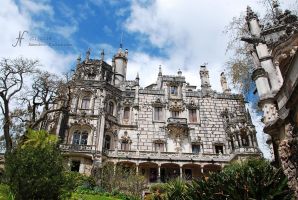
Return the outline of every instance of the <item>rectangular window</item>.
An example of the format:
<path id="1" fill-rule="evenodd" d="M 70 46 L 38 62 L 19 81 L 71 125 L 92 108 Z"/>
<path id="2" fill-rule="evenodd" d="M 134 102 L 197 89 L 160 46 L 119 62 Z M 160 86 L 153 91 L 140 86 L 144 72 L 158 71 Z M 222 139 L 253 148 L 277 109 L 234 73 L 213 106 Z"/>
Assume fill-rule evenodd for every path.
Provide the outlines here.
<path id="1" fill-rule="evenodd" d="M 172 111 L 171 114 L 172 117 L 178 118 L 179 116 L 179 111 Z"/>
<path id="2" fill-rule="evenodd" d="M 155 151 L 158 151 L 163 152 L 164 150 L 164 143 L 155 143 Z"/>
<path id="3" fill-rule="evenodd" d="M 189 122 L 197 122 L 197 114 L 196 109 L 189 109 Z"/>
<path id="4" fill-rule="evenodd" d="M 162 113 L 162 107 L 155 107 L 154 110 L 154 120 L 158 121 L 162 121 L 162 116 L 163 118 Z"/>
<path id="5" fill-rule="evenodd" d="M 80 161 L 74 160 L 71 162 L 71 171 L 78 172 L 79 172 L 80 166 Z"/>
<path id="6" fill-rule="evenodd" d="M 121 144 L 121 150 L 125 151 L 129 151 L 129 143 L 125 141 L 124 143 L 124 140 Z"/>
<path id="7" fill-rule="evenodd" d="M 200 145 L 198 144 L 193 144 L 192 147 L 192 153 L 196 153 L 196 154 L 200 152 Z"/>
<path id="8" fill-rule="evenodd" d="M 90 103 L 90 98 L 88 97 L 84 97 L 82 100 L 81 109 L 89 109 Z"/>
<path id="9" fill-rule="evenodd" d="M 171 95 L 175 95 L 176 97 L 178 95 L 178 91 L 176 86 L 172 86 L 171 85 L 170 90 Z"/>
<path id="10" fill-rule="evenodd" d="M 215 145 L 215 150 L 216 154 L 220 154 L 219 153 L 223 154 L 223 145 Z"/>
<path id="11" fill-rule="evenodd" d="M 130 108 L 129 107 L 125 107 L 124 110 L 124 115 L 123 119 L 128 120 L 129 118 L 130 112 Z"/>

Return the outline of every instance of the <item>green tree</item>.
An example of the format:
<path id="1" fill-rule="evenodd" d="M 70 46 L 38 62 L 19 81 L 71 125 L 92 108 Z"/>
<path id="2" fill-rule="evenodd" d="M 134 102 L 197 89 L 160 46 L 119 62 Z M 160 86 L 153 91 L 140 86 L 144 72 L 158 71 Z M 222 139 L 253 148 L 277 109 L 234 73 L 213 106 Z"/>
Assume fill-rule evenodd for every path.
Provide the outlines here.
<path id="1" fill-rule="evenodd" d="M 57 146 L 56 141 L 52 136 L 44 131 L 36 131 L 30 130 L 27 135 L 19 145 L 14 149 L 6 154 L 5 171 L 11 191 L 13 192 L 17 200 L 28 199 L 58 199 L 63 192 L 64 176 L 63 158 Z"/>
<path id="2" fill-rule="evenodd" d="M 198 199 L 223 200 L 227 199 L 236 200 L 240 199 L 245 200 L 253 199 L 260 200 L 266 200 L 270 199 L 275 200 L 289 200 L 293 198 L 293 194 L 289 189 L 287 185 L 287 179 L 281 169 L 277 169 L 271 166 L 269 162 L 262 159 L 251 159 L 241 162 L 237 162 L 227 166 L 221 172 L 212 174 L 206 179 L 195 181 L 187 185 L 187 195 L 188 199 Z"/>

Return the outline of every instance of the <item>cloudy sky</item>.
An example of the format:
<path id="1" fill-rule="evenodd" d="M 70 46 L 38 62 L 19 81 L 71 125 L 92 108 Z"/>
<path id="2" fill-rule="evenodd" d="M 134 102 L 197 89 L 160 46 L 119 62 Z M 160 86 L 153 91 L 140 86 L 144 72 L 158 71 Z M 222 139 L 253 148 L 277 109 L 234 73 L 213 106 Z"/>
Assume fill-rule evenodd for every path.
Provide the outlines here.
<path id="1" fill-rule="evenodd" d="M 129 50 L 128 79 L 134 79 L 138 71 L 142 87 L 148 85 L 156 80 L 159 65 L 161 65 L 164 74 L 176 74 L 178 69 L 182 70 L 183 74 L 190 83 L 199 86 L 199 66 L 204 63 L 208 63 L 207 67 L 210 71 L 210 76 L 213 89 L 221 92 L 219 76 L 224 69 L 224 65 L 228 55 L 225 54 L 228 38 L 223 32 L 233 17 L 238 16 L 246 11 L 246 6 L 250 5 L 258 14 L 263 12 L 262 6 L 255 0 L 214 0 L 210 1 L 196 0 L 130 0 L 88 0 L 84 1 L 74 0 L 56 1 L 52 0 L 20 0 L 16 1 L 6 0 L 0 0 L 0 57 L 8 57 L 12 58 L 20 56 L 39 59 L 43 69 L 60 74 L 73 68 L 79 53 L 84 59 L 87 48 L 91 48 L 91 57 L 99 58 L 101 50 L 104 48 L 106 61 L 111 62 L 111 58 L 117 50 L 122 39 L 124 48 Z M 282 8 L 289 6 L 295 0 L 289 0 L 280 3 Z M 260 143 L 264 143 L 264 138 L 260 133 L 262 128 L 258 125 Z M 20 34 L 23 35 L 22 43 L 16 43 Z M 263 150 L 264 145 L 260 145 Z"/>

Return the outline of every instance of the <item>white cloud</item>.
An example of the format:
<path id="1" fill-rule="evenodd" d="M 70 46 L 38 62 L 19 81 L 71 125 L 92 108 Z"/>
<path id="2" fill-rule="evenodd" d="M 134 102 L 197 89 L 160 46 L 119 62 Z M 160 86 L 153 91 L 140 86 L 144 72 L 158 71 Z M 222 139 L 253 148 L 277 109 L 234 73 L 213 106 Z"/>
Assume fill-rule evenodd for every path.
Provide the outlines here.
<path id="1" fill-rule="evenodd" d="M 13 58 L 22 56 L 28 58 L 36 59 L 40 60 L 43 69 L 47 70 L 54 73 L 59 73 L 64 72 L 70 70 L 71 64 L 75 59 L 75 55 L 60 53 L 55 50 L 49 46 L 28 46 L 29 41 L 32 33 L 31 31 L 34 24 L 30 16 L 20 11 L 17 6 L 14 2 L 7 0 L 1 1 L 0 14 L 0 30 L 6 30 L 2 32 L 0 39 L 0 57 Z M 30 33 L 28 34 L 24 33 L 24 39 L 21 46 L 12 47 L 12 45 L 16 43 L 16 39 L 19 35 L 19 31 L 20 32 L 27 31 Z M 26 6 L 35 12 L 43 12 L 49 8 L 30 4 Z M 45 37 L 42 35 L 38 35 L 38 37 Z M 71 47 L 60 47 L 63 48 L 73 48 Z M 43 45 L 45 43 L 40 43 Z"/>

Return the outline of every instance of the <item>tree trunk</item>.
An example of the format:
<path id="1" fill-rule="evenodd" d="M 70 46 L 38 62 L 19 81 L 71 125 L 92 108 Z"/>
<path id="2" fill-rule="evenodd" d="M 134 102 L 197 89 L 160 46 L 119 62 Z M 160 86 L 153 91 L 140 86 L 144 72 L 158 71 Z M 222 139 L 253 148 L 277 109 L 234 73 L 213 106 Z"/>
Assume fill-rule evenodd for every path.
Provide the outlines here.
<path id="1" fill-rule="evenodd" d="M 12 141 L 10 133 L 10 126 L 11 122 L 9 114 L 9 107 L 7 99 L 5 102 L 4 100 L 4 121 L 3 128 L 5 140 L 6 146 L 6 151 L 9 152 L 11 151 L 12 147 Z"/>

